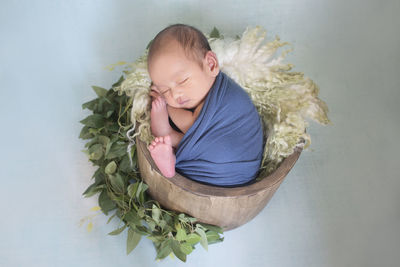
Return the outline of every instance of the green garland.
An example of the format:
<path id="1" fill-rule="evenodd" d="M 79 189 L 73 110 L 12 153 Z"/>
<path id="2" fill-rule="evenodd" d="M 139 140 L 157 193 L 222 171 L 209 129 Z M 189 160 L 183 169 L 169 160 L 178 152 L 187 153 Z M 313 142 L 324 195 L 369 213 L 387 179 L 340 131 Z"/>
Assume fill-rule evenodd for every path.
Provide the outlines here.
<path id="1" fill-rule="evenodd" d="M 162 259 L 173 253 L 182 261 L 186 262 L 186 256 L 190 254 L 199 242 L 207 250 L 209 244 L 217 243 L 223 241 L 222 231 L 220 227 L 197 222 L 197 219 L 182 213 L 163 209 L 158 202 L 152 199 L 147 193 L 148 186 L 142 181 L 137 165 L 136 147 L 134 146 L 127 153 L 129 142 L 126 136 L 127 132 L 132 126 L 129 113 L 133 99 L 113 90 L 125 80 L 123 76 L 108 90 L 96 86 L 92 87 L 98 97 L 82 105 L 82 109 L 88 109 L 94 113 L 80 121 L 84 126 L 80 133 L 79 138 L 87 140 L 85 152 L 93 164 L 98 167 L 93 176 L 95 182 L 87 188 L 83 195 L 87 198 L 99 193 L 98 202 L 103 214 L 108 215 L 114 211 L 108 222 L 117 216 L 124 225 L 108 234 L 117 235 L 127 229 L 128 233 L 126 248 L 127 255 L 137 246 L 143 235 L 153 241 L 157 252 L 156 259 Z M 128 153 L 131 153 L 132 167 Z"/>

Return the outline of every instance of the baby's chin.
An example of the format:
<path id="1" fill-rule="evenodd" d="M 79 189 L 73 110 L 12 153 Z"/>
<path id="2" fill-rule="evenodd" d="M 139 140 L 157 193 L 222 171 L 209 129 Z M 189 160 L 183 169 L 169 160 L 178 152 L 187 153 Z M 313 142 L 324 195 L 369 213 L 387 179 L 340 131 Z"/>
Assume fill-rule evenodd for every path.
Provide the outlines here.
<path id="1" fill-rule="evenodd" d="M 193 102 L 195 101 L 189 100 L 187 101 L 186 101 L 180 104 L 176 102 L 172 103 L 166 103 L 170 106 L 175 108 L 192 109 L 196 107 L 197 106 L 196 103 Z"/>

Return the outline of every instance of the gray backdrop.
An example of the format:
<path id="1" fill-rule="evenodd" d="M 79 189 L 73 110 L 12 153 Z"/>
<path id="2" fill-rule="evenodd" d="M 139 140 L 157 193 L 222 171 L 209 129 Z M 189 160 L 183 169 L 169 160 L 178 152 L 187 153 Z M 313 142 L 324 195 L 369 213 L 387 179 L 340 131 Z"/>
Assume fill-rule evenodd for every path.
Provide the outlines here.
<path id="1" fill-rule="evenodd" d="M 82 125 L 77 122 L 90 113 L 81 109 L 81 104 L 95 97 L 91 84 L 109 88 L 121 74 L 120 68 L 110 73 L 105 67 L 118 61 L 132 61 L 142 54 L 144 48 L 159 30 L 171 23 L 188 23 L 208 32 L 215 26 L 226 35 L 241 34 L 247 26 L 261 25 L 267 29 L 270 38 L 277 34 L 285 41 L 291 42 L 295 49 L 286 60 L 315 81 L 321 88 L 320 97 L 328 103 L 333 126 L 324 127 L 312 122 L 308 130 L 312 138 L 311 149 L 302 153 L 301 157 L 268 205 L 254 220 L 235 230 L 225 233 L 225 242 L 210 246 L 208 253 L 200 246 L 190 255 L 185 266 L 364 266 L 397 266 L 400 259 L 400 192 L 398 151 L 400 84 L 400 18 L 400 1 L 351 0 L 347 1 L 295 0 L 253 1 L 149 1 L 109 1 L 105 0 L 27 1 L 2 1 L 0 12 L 0 120 L 1 124 L 0 185 L 0 266 L 184 266 L 179 260 L 168 258 L 161 262 L 155 262 L 155 251 L 150 240 L 144 239 L 130 255 L 125 255 L 126 232 L 118 236 L 106 235 L 118 226 L 117 219 L 106 225 L 107 217 L 90 209 L 97 205 L 96 197 L 85 199 L 81 194 L 91 183 L 90 179 L 95 169 L 82 152 L 85 142 L 77 138 Z M 92 220 L 94 227 L 89 234 L 85 225 L 79 227 L 80 218 L 98 213 Z"/>

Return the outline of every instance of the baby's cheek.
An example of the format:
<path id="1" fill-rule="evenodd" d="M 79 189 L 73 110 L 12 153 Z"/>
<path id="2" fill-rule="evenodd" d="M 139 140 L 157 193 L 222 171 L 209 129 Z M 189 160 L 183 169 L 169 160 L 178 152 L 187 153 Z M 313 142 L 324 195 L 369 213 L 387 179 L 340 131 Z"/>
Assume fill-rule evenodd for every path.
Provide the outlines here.
<path id="1" fill-rule="evenodd" d="M 179 108 L 179 106 L 174 99 L 171 99 L 167 98 L 165 99 L 167 104 L 172 107 Z"/>

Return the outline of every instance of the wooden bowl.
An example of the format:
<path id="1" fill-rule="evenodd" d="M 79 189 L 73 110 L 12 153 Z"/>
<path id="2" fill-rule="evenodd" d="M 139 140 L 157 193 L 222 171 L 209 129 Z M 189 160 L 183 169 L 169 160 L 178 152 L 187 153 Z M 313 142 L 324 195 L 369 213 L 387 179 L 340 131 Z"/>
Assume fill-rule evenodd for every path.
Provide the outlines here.
<path id="1" fill-rule="evenodd" d="M 173 178 L 165 178 L 160 172 L 153 160 L 149 152 L 145 143 L 136 137 L 139 168 L 142 178 L 149 187 L 149 194 L 165 208 L 188 214 L 196 218 L 201 222 L 219 226 L 225 230 L 231 230 L 244 224 L 252 219 L 264 208 L 299 157 L 302 149 L 298 148 L 294 153 L 282 161 L 279 167 L 271 174 L 261 180 L 246 186 L 232 188 L 228 188 L 206 185 L 197 182 L 184 177 L 177 173 Z"/>

